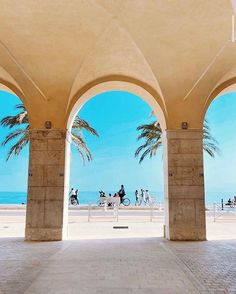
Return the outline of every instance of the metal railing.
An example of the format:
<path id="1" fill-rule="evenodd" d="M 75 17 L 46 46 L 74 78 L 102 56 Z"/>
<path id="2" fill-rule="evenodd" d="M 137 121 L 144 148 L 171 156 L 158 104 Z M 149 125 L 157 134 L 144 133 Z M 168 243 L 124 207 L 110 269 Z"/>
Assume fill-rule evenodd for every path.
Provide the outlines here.
<path id="1" fill-rule="evenodd" d="M 118 221 L 119 213 L 118 215 L 119 207 L 119 206 L 115 204 L 114 205 L 110 207 L 108 206 L 106 201 L 105 201 L 103 206 L 99 206 L 94 204 L 89 204 L 88 209 L 88 222 L 90 222 L 93 220 L 107 220 Z"/>
<path id="2" fill-rule="evenodd" d="M 213 203 L 213 222 L 216 222 L 217 219 L 226 220 L 236 220 L 236 207 L 235 205 L 231 205 L 233 206 L 223 204 Z"/>
<path id="3" fill-rule="evenodd" d="M 145 222 L 149 221 L 152 222 L 156 220 L 160 220 L 163 216 L 164 208 L 163 203 L 157 202 L 152 202 L 142 208 L 133 206 L 131 207 L 123 207 L 116 203 L 108 205 L 109 201 L 108 203 L 104 198 L 101 206 L 101 202 L 98 204 L 89 204 L 88 209 L 88 222 L 95 221 L 114 221 L 118 222 L 119 220 L 124 221 L 131 221 L 132 219 L 139 222 Z"/>
<path id="4" fill-rule="evenodd" d="M 164 207 L 163 203 L 159 202 L 151 202 L 150 205 L 150 222 L 153 222 L 156 218 L 156 220 L 160 218 L 160 213 L 163 212 L 164 212 Z"/>

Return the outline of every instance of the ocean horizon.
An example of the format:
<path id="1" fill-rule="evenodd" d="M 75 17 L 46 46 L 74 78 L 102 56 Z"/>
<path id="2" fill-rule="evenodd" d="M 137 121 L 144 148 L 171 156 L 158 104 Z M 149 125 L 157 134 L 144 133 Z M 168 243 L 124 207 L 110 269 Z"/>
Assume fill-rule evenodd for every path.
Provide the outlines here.
<path id="1" fill-rule="evenodd" d="M 0 194 L 0 204 L 26 204 L 27 202 L 27 192 L 23 192 L 1 191 Z M 221 199 L 223 199 L 225 203 L 229 198 L 233 198 L 234 195 L 236 195 L 236 192 L 232 192 L 230 191 L 228 192 L 206 192 L 205 195 L 205 201 L 206 205 L 210 205 L 214 203 L 221 203 Z M 97 203 L 99 196 L 99 195 L 98 191 L 80 191 L 79 194 L 79 198 L 80 204 L 93 204 Z M 150 191 L 150 195 L 155 198 L 158 202 L 163 202 L 164 200 L 164 192 L 162 191 Z M 135 198 L 134 191 L 130 191 L 126 192 L 126 197 L 130 198 L 131 204 L 135 204 Z M 107 196 L 110 192 L 113 196 L 115 192 L 116 191 L 107 191 L 106 194 Z"/>

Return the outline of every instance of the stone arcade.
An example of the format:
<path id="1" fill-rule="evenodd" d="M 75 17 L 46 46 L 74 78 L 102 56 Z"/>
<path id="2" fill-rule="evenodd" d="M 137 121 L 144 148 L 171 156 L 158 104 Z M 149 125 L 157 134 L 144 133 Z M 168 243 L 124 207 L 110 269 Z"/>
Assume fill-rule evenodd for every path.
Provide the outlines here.
<path id="1" fill-rule="evenodd" d="M 236 80 L 236 45 L 231 38 L 232 33 L 231 20 L 234 13 L 232 3 L 227 0 L 174 1 L 158 0 L 154 1 L 144 0 L 135 1 L 131 0 L 63 1 L 41 1 L 1 1 L 0 17 L 1 21 L 0 36 L 0 76 L 1 88 L 13 92 L 21 98 L 29 113 L 31 142 L 30 147 L 29 181 L 26 229 L 26 240 L 61 240 L 65 236 L 67 208 L 66 202 L 69 158 L 68 152 L 69 128 L 75 112 L 89 99 L 99 93 L 110 90 L 126 90 L 140 96 L 152 106 L 161 123 L 165 144 L 165 198 L 166 206 L 165 237 L 171 240 L 206 240 L 204 197 L 204 186 L 202 140 L 202 123 L 209 104 L 223 91 L 233 91 Z"/>

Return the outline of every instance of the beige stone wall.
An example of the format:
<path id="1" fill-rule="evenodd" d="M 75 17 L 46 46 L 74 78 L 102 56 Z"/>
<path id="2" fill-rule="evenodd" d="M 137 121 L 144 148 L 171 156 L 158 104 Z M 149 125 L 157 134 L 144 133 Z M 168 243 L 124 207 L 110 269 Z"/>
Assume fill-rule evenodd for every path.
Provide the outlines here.
<path id="1" fill-rule="evenodd" d="M 65 158 L 65 138 L 66 134 L 65 130 L 33 130 L 30 134 L 30 154 L 29 169 L 28 192 L 28 199 L 26 223 L 26 240 L 62 240 L 63 221 L 64 201 L 64 180 Z"/>
<path id="2" fill-rule="evenodd" d="M 204 192 L 203 157 L 202 136 L 202 130 L 167 130 L 165 134 L 166 147 L 165 154 L 165 202 L 166 206 L 165 225 L 165 233 L 167 238 L 171 240 L 206 240 L 205 215 Z"/>

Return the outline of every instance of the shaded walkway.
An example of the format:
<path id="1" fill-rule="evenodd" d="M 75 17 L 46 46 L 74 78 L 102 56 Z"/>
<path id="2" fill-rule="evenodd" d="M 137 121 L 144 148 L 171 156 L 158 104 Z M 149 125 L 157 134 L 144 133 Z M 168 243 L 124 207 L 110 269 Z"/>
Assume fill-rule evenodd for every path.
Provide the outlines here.
<path id="1" fill-rule="evenodd" d="M 236 293 L 235 273 L 236 263 L 236 241 L 181 242 L 168 242 L 160 238 L 89 240 L 68 241 L 60 242 L 23 242 L 22 239 L 2 238 L 0 242 L 0 292 L 5 294 L 22 293 L 53 293 L 120 294 L 128 294 L 181 293 Z M 225 251 L 230 252 L 230 255 L 226 256 Z"/>

